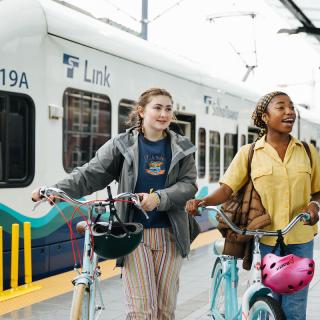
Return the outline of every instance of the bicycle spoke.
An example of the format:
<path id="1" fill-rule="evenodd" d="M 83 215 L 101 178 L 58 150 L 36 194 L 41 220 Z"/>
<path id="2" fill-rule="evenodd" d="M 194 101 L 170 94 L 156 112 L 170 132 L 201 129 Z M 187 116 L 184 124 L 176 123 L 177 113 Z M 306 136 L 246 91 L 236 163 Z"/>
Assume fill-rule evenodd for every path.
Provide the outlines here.
<path id="1" fill-rule="evenodd" d="M 284 320 L 285 318 L 279 302 L 271 297 L 267 296 L 263 296 L 256 299 L 252 305 L 250 309 L 249 316 L 249 320 Z"/>

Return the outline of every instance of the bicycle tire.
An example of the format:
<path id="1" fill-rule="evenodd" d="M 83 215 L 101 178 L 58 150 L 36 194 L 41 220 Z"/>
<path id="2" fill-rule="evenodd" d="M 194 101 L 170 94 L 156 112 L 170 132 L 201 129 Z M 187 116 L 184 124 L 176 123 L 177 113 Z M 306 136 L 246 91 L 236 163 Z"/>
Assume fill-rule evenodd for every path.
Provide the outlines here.
<path id="1" fill-rule="evenodd" d="M 249 315 L 248 319 L 251 320 L 265 319 L 276 320 L 285 320 L 286 318 L 279 302 L 273 298 L 269 296 L 262 296 L 264 297 L 259 297 L 253 301 L 249 311 Z"/>
<path id="2" fill-rule="evenodd" d="M 70 320 L 81 320 L 82 309 L 85 291 L 86 289 L 86 285 L 82 283 L 80 283 L 74 287 L 72 302 L 70 313 Z"/>
<path id="3" fill-rule="evenodd" d="M 209 297 L 210 314 L 212 317 L 212 319 L 215 319 L 214 314 L 219 314 L 221 319 L 225 319 L 225 293 L 224 288 L 225 282 L 223 278 L 223 269 L 221 259 L 218 257 L 215 262 L 212 272 L 211 277 L 211 284 L 210 288 Z"/>

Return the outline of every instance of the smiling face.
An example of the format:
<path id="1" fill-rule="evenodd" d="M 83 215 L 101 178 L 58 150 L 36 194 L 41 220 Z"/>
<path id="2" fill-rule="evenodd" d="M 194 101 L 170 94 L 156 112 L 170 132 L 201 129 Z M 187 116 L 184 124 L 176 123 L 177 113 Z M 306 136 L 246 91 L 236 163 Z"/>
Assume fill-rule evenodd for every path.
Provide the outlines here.
<path id="1" fill-rule="evenodd" d="M 162 95 L 158 95 L 156 96 L 151 96 L 149 101 L 144 107 L 140 107 L 139 113 L 143 120 L 143 127 L 145 131 L 156 133 L 157 132 L 163 132 L 163 130 L 167 129 L 173 117 L 173 111 L 172 100 L 168 96 Z"/>
<path id="2" fill-rule="evenodd" d="M 294 106 L 289 96 L 285 95 L 276 95 L 270 102 L 265 113 L 262 114 L 262 119 L 266 124 L 268 128 L 268 132 L 274 131 L 280 133 L 291 133 L 296 117 Z"/>

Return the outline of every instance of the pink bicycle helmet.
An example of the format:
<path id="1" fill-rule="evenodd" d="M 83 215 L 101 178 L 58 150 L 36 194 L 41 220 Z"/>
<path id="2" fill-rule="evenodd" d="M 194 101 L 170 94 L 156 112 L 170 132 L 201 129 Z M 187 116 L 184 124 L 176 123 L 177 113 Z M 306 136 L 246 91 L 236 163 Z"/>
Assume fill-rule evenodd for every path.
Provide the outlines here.
<path id="1" fill-rule="evenodd" d="M 262 260 L 262 264 L 261 268 L 262 272 L 262 281 L 264 285 L 271 288 L 275 292 L 281 294 L 291 294 L 296 292 L 302 289 L 309 284 L 313 277 L 315 265 L 313 260 L 308 258 L 303 258 L 296 256 L 292 254 L 281 257 L 277 256 L 273 254 L 267 254 Z"/>

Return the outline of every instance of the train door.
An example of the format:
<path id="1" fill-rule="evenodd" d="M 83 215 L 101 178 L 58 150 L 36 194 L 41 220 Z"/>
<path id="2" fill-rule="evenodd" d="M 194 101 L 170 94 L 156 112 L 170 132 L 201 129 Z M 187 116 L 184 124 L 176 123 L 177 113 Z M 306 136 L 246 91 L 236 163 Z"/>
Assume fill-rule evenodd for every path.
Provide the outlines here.
<path id="1" fill-rule="evenodd" d="M 259 129 L 255 127 L 248 127 L 248 144 L 250 144 L 254 142 L 255 142 L 256 138 L 258 137 Z"/>
<path id="2" fill-rule="evenodd" d="M 310 139 L 310 143 L 313 144 L 317 149 L 317 143 L 315 139 Z"/>
<path id="3" fill-rule="evenodd" d="M 176 112 L 175 114 L 176 118 L 170 125 L 170 129 L 189 138 L 192 143 L 195 144 L 195 115 L 180 112 Z"/>

